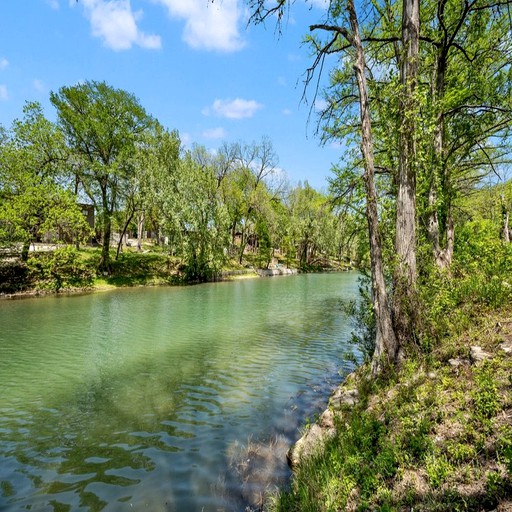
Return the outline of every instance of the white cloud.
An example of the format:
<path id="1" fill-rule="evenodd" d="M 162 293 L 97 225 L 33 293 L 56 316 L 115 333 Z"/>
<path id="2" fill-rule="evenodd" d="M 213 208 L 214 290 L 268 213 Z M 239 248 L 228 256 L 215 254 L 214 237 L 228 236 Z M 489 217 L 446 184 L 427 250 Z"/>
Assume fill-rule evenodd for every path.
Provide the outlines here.
<path id="1" fill-rule="evenodd" d="M 0 84 L 0 101 L 4 101 L 8 100 L 9 97 L 7 87 L 4 85 Z"/>
<path id="2" fill-rule="evenodd" d="M 93 36 L 103 39 L 105 46 L 117 51 L 129 49 L 134 45 L 149 49 L 157 49 L 161 47 L 161 40 L 160 36 L 154 35 L 148 35 L 138 29 L 137 22 L 142 18 L 142 11 L 132 11 L 130 0 L 82 0 L 86 14 L 91 24 L 92 32 Z"/>
<path id="3" fill-rule="evenodd" d="M 203 137 L 210 139 L 222 139 L 226 138 L 226 134 L 225 130 L 221 127 L 217 127 L 217 128 L 206 130 L 202 133 Z"/>
<path id="4" fill-rule="evenodd" d="M 283 109 L 282 112 L 283 115 L 288 116 L 292 115 L 292 111 L 289 109 Z"/>
<path id="5" fill-rule="evenodd" d="M 180 132 L 179 136 L 182 147 L 189 148 L 191 147 L 193 143 L 193 139 L 191 135 L 189 133 L 185 132 Z"/>
<path id="6" fill-rule="evenodd" d="M 46 0 L 46 3 L 54 10 L 59 10 L 60 6 L 59 1 L 57 0 Z"/>
<path id="7" fill-rule="evenodd" d="M 239 25 L 244 13 L 238 0 L 220 0 L 213 2 L 206 0 L 152 0 L 156 3 L 164 5 L 167 9 L 171 17 L 178 18 L 185 20 L 185 27 L 183 33 L 183 40 L 191 47 L 197 49 L 215 50 L 227 52 L 231 52 L 239 50 L 245 45 L 239 31 Z"/>
<path id="8" fill-rule="evenodd" d="M 229 99 L 224 100 L 216 99 L 211 107 L 202 110 L 203 115 L 210 115 L 212 112 L 215 116 L 231 119 L 235 119 L 250 118 L 255 114 L 257 110 L 261 109 L 263 105 L 254 100 L 248 100 L 237 98 L 233 100 Z"/>
<path id="9" fill-rule="evenodd" d="M 315 110 L 319 112 L 323 111 L 327 108 L 328 104 L 326 100 L 324 99 L 316 99 L 314 106 Z"/>
<path id="10" fill-rule="evenodd" d="M 287 85 L 287 81 L 285 77 L 281 76 L 279 76 L 277 80 L 278 85 L 282 87 L 286 87 Z"/>
<path id="11" fill-rule="evenodd" d="M 1 58 L 0 61 L 0 70 L 3 70 L 7 68 L 9 64 L 9 61 L 5 58 Z"/>
<path id="12" fill-rule="evenodd" d="M 33 82 L 33 86 L 36 91 L 40 92 L 44 92 L 45 90 L 45 88 L 43 82 L 39 79 L 34 79 Z"/>

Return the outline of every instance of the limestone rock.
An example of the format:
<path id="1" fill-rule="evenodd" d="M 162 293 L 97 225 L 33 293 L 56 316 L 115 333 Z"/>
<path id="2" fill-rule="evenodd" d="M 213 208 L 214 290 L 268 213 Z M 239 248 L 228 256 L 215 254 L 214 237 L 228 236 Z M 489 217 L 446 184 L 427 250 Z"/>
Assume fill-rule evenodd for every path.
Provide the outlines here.
<path id="1" fill-rule="evenodd" d="M 499 345 L 499 348 L 505 352 L 507 354 L 512 354 L 512 340 L 506 340 Z"/>
<path id="2" fill-rule="evenodd" d="M 335 428 L 323 428 L 315 422 L 307 431 L 290 449 L 287 454 L 288 463 L 292 468 L 298 465 L 301 460 L 314 454 L 316 450 L 320 448 L 325 440 L 333 436 L 335 432 Z"/>
<path id="3" fill-rule="evenodd" d="M 357 389 L 351 389 L 347 390 L 342 388 L 338 388 L 331 398 L 330 401 L 330 406 L 335 409 L 339 409 L 345 406 L 354 407 L 359 401 L 359 393 Z"/>
<path id="4" fill-rule="evenodd" d="M 471 360 L 475 363 L 477 363 L 487 359 L 490 359 L 492 357 L 489 353 L 484 351 L 481 347 L 477 346 L 471 346 L 470 349 Z"/>

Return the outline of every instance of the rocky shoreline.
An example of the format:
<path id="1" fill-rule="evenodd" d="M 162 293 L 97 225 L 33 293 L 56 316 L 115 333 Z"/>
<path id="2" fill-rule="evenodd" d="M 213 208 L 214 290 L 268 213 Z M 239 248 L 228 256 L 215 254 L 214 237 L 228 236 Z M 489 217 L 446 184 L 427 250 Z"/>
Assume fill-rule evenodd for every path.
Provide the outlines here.
<path id="1" fill-rule="evenodd" d="M 343 382 L 339 385 L 331 395 L 328 402 L 328 406 L 319 417 L 290 448 L 287 453 L 287 457 L 288 463 L 292 470 L 298 466 L 303 459 L 309 457 L 321 449 L 326 440 L 334 435 L 336 431 L 335 422 L 335 417 L 341 415 L 343 410 L 347 408 L 351 408 L 359 402 L 359 392 L 356 386 L 356 371 L 347 376 Z"/>

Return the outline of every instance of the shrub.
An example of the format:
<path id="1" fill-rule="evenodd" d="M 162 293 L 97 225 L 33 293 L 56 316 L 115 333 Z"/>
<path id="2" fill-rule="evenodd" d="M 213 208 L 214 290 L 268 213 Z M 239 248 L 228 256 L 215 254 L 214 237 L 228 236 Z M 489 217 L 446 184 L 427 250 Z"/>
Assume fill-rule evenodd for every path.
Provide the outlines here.
<path id="1" fill-rule="evenodd" d="M 72 246 L 68 245 L 50 252 L 38 253 L 34 253 L 29 259 L 27 263 L 31 277 L 37 282 L 40 288 L 58 291 L 64 288 L 73 287 L 86 287 L 92 285 L 94 274 L 93 270 L 89 267 L 81 260 L 79 252 Z"/>
<path id="2" fill-rule="evenodd" d="M 29 286 L 29 270 L 27 265 L 22 261 L 18 259 L 11 260 L 9 259 L 0 259 L 0 293 L 11 293 L 20 291 Z"/>

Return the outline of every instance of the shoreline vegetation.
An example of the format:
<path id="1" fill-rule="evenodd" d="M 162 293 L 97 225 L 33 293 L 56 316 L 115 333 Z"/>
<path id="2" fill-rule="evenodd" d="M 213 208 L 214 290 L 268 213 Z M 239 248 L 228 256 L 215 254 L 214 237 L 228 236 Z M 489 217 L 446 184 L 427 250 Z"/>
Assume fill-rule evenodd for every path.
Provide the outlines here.
<path id="1" fill-rule="evenodd" d="M 120 288 L 144 286 L 177 286 L 198 284 L 204 282 L 215 282 L 276 276 L 292 275 L 305 272 L 347 271 L 355 268 L 350 264 L 331 261 L 300 268 L 297 261 L 282 261 L 276 258 L 274 263 L 265 268 L 258 267 L 256 259 L 249 256 L 240 264 L 234 260 L 230 260 L 220 269 L 211 272 L 202 279 L 188 279 L 183 270 L 183 264 L 180 258 L 173 257 L 161 250 L 145 250 L 141 252 L 127 250 L 113 263 L 111 273 L 99 272 L 96 267 L 100 256 L 99 249 L 88 247 L 77 250 L 70 246 L 63 246 L 54 250 L 32 251 L 26 263 L 17 257 L 0 259 L 0 299 L 33 298 L 54 295 L 71 295 L 105 291 Z"/>

